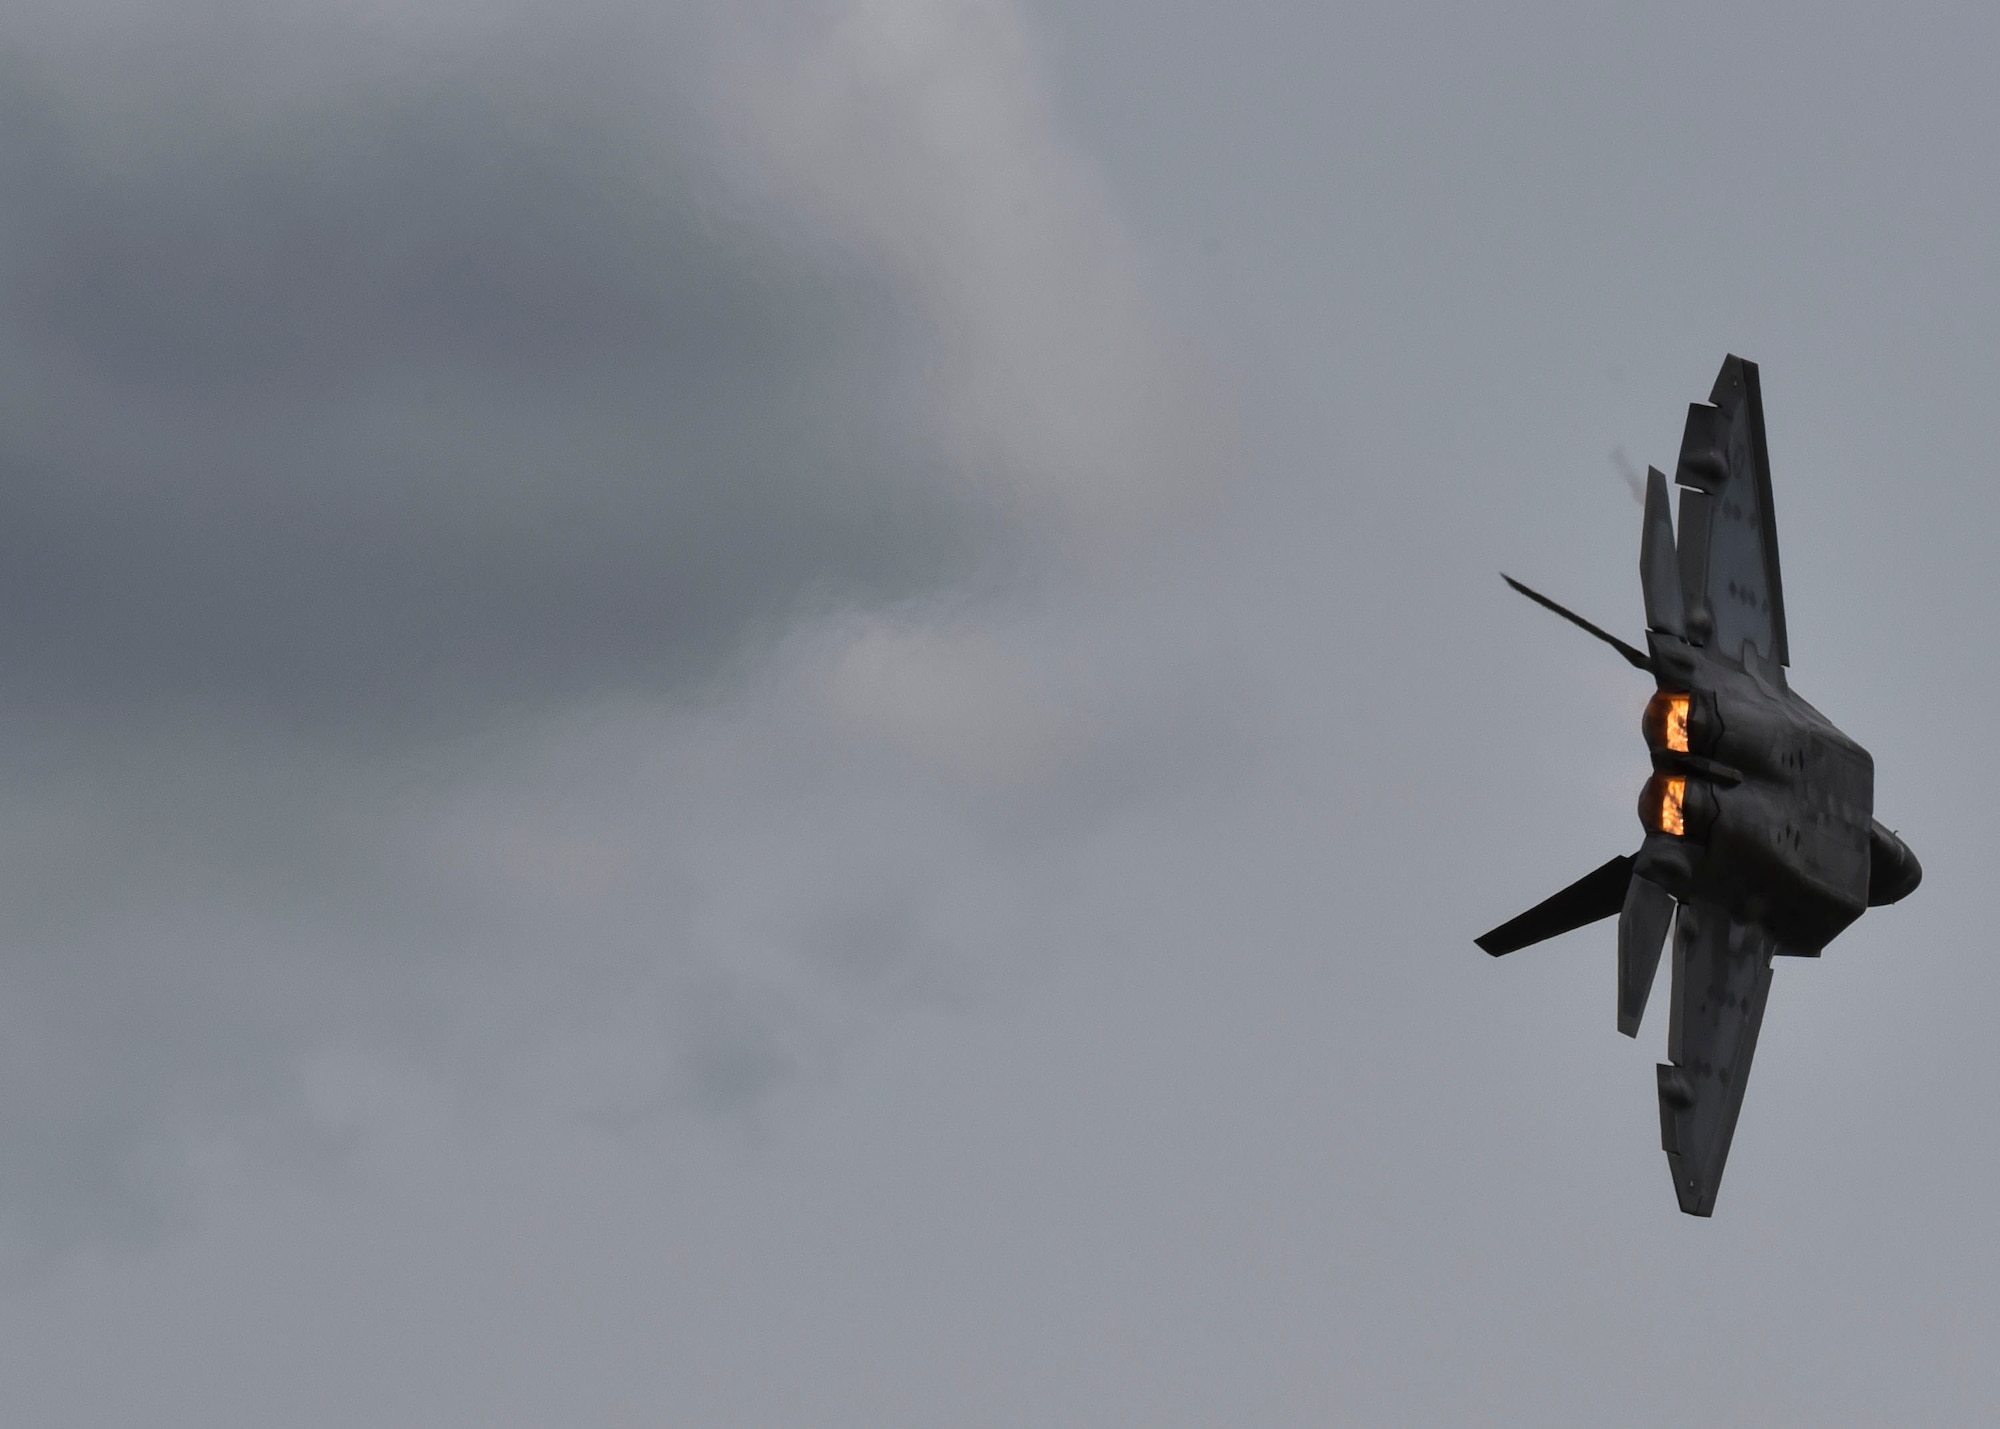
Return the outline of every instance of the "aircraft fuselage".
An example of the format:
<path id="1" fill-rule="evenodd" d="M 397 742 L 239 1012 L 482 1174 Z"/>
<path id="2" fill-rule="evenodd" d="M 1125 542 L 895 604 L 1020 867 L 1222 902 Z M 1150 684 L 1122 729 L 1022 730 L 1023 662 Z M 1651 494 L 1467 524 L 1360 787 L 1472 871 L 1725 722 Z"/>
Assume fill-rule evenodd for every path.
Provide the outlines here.
<path id="1" fill-rule="evenodd" d="M 1640 817 L 1649 834 L 1634 870 L 1684 901 L 1702 900 L 1771 931 L 1782 954 L 1815 955 L 1869 907 L 1877 829 L 1873 817 L 1873 761 L 1868 752 L 1788 687 L 1778 666 L 1766 671 L 1752 649 L 1740 667 L 1673 636 L 1650 631 L 1648 642 L 1664 685 L 1654 705 L 1679 693 L 1687 697 L 1684 737 L 1670 739 L 1657 718 L 1645 721 L 1656 776 L 1641 799 Z M 1679 781 L 1682 830 L 1663 829 L 1658 799 L 1670 781 Z"/>

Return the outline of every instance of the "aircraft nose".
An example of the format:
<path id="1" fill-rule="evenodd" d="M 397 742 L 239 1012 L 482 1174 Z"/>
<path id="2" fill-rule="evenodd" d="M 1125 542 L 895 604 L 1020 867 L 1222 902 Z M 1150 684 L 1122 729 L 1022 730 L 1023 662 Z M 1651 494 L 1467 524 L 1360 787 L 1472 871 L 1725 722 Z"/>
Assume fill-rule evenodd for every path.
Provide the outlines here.
<path id="1" fill-rule="evenodd" d="M 1919 887 L 1922 877 L 1922 868 L 1916 856 L 1898 836 L 1876 820 L 1871 822 L 1869 900 L 1870 906 L 1881 906 L 1897 902 Z"/>

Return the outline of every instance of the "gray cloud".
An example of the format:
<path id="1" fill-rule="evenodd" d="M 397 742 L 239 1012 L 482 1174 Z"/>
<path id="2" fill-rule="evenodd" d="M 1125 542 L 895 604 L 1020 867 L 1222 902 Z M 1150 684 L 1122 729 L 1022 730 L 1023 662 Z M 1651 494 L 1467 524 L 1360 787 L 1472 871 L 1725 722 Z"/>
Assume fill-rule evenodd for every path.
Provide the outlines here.
<path id="1" fill-rule="evenodd" d="M 16 57 L 0 132 L 9 421 L 0 442 L 0 598 L 10 613 L 0 655 L 9 701 L 62 716 L 204 701 L 294 726 L 401 717 L 457 718 L 624 685 L 659 689 L 713 666 L 750 631 L 809 597 L 830 602 L 891 599 L 959 573 L 1006 534 L 914 416 L 928 398 L 921 323 L 895 273 L 863 252 L 818 239 L 729 168 L 684 103 L 650 102 L 621 77 L 590 87 L 579 56 L 537 65 L 531 38 L 501 34 L 410 73 L 364 53 L 337 86 L 267 94 L 287 55 L 253 54 L 230 76 L 197 65 L 147 75 L 141 95 L 108 114 L 65 91 L 63 72 Z"/>
<path id="2" fill-rule="evenodd" d="M 193 1148 L 218 1135 L 317 1157 L 340 1137 L 310 1106 L 313 1068 L 341 1052 L 419 1066 L 469 1097 L 547 1098 L 588 1118 L 743 1116 L 911 999 L 955 996 L 1007 950 L 1008 884 L 1136 792 L 1143 745 L 1113 731 L 1120 675 L 1050 677 L 1049 652 L 1101 645 L 1107 625 L 1074 596 L 1198 482 L 1205 418 L 1140 296 L 1104 201 L 1052 131 L 1010 11 L 982 6 L 689 6 L 652 16 L 610 1 L 561 11 L 188 6 L 19 16 L 0 41 L 0 846 L 9 850 L 0 936 L 0 1249 L 23 1255 L 166 1227 Z M 1064 570 L 1082 580 L 1041 610 L 993 597 Z"/>
<path id="3" fill-rule="evenodd" d="M 1523 1424 L 1984 1423 L 1999 1392 L 1990 1077 L 1992 796 L 1982 763 L 1993 699 L 1995 338 L 1992 12 L 1920 5 L 1872 16 L 1753 8 L 1047 4 L 1035 0 L 325 1 L 81 0 L 4 11 L 8 159 L 0 435 L 42 539 L 146 505 L 121 548 L 207 551 L 241 599 L 183 574 L 227 636 L 123 633 L 152 610 L 107 602 L 38 613 L 35 679 L 0 665 L 0 1241 L 38 1273 L 0 1280 L 0 1420 L 40 1425 Z M 1779 976 L 1718 1217 L 1698 1224 L 1673 1210 L 1653 1114 L 1660 1017 L 1620 1038 L 1604 927 L 1493 963 L 1468 938 L 1635 840 L 1645 679 L 1499 585 L 1504 566 L 1627 635 L 1637 630 L 1636 515 L 1605 454 L 1664 464 L 1728 348 L 1762 361 L 1798 686 L 1876 753 L 1879 806 L 1926 860 L 1925 888 Z M 632 531 L 717 591 L 695 640 L 620 643 L 588 594 Z M 1237 379 L 1256 473 L 1234 508 L 1201 508 L 1205 406 L 1149 296 Z M 415 303 L 385 303 L 375 281 L 548 213 L 547 189 L 609 198 L 616 219 L 559 225 L 561 262 L 482 245 Z M 730 391 L 698 403 L 637 359 L 684 308 L 715 317 Z M 777 550 L 791 474 L 830 469 L 829 515 L 783 564 L 703 575 L 708 548 Z M 96 308 L 73 275 L 151 262 L 218 292 L 161 324 L 141 296 Z M 156 236 L 318 253 L 296 300 Z M 286 592 L 311 545 L 370 624 Z M 344 569 L 388 546 L 414 575 L 385 598 Z M 631 257 L 651 233 L 706 278 L 687 286 Z M 568 614 L 518 646 L 481 644 L 542 601 Z M 171 366 L 121 361 L 209 321 L 211 337 Z M 576 471 L 601 482 L 598 504 L 545 521 Z M 242 195 L 261 183 L 313 218 L 294 231 Z M 685 461 L 674 493 L 635 476 L 661 451 Z M 327 331 L 295 343 L 293 301 Z"/>

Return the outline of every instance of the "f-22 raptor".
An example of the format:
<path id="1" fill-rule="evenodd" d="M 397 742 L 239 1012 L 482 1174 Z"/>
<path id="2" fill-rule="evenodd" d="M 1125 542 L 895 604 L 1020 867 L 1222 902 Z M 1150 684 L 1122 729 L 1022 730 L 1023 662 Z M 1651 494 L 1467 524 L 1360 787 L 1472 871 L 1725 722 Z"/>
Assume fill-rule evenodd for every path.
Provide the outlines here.
<path id="1" fill-rule="evenodd" d="M 1874 817 L 1872 756 L 1789 687 L 1786 623 L 1758 367 L 1731 354 L 1724 362 L 1708 402 L 1690 406 L 1674 481 L 1680 486 L 1678 540 L 1664 473 L 1648 471 L 1639 569 L 1648 631 L 1643 652 L 1506 576 L 1508 585 L 1614 647 L 1657 683 L 1641 723 L 1654 770 L 1638 801 L 1643 843 L 1475 941 L 1495 957 L 1616 914 L 1618 1030 L 1636 1037 L 1671 923 L 1673 947 L 1667 1062 L 1656 1069 L 1662 1139 L 1682 1212 L 1711 1216 L 1738 1116 L 1778 955 L 1813 957 L 1869 907 L 1895 903 L 1919 886 L 1922 867 L 1901 839 Z"/>

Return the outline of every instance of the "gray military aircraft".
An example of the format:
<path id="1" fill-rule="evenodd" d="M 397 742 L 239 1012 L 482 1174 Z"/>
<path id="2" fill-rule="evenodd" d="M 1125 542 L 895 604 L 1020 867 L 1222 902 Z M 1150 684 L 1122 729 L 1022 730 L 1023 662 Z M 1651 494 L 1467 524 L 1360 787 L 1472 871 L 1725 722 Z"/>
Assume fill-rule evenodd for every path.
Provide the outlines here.
<path id="1" fill-rule="evenodd" d="M 1736 1124 L 1771 982 L 1773 955 L 1814 956 L 1869 907 L 1895 903 L 1919 886 L 1922 869 L 1909 848 L 1873 816 L 1873 758 L 1788 686 L 1789 655 L 1758 367 L 1731 354 L 1724 362 L 1707 404 L 1691 404 L 1675 477 L 1680 493 L 1678 543 L 1664 474 L 1648 471 L 1640 561 L 1648 647 L 1643 652 L 1507 576 L 1508 585 L 1607 643 L 1657 682 L 1641 722 L 1654 770 L 1638 802 L 1645 838 L 1636 854 L 1621 855 L 1475 942 L 1496 957 L 1613 915 L 1618 916 L 1618 1028 L 1635 1038 L 1671 923 L 1674 933 L 1667 1062 L 1656 1069 L 1662 1138 L 1682 1212 L 1710 1216 Z"/>

